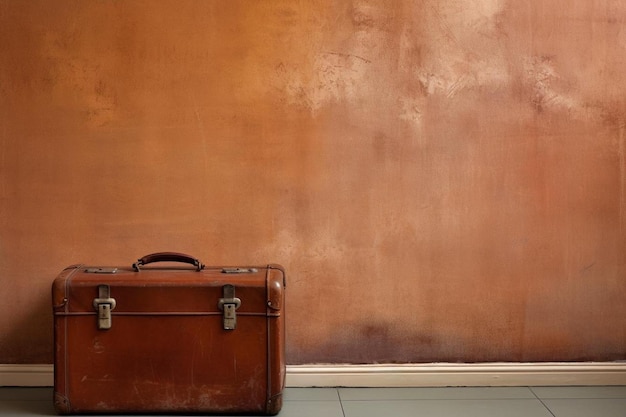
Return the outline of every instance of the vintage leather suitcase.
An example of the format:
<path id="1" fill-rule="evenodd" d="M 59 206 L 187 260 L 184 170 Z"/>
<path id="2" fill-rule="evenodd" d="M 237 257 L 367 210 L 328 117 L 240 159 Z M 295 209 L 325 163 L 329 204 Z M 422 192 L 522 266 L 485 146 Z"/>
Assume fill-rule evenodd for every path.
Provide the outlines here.
<path id="1" fill-rule="evenodd" d="M 54 403 L 58 414 L 107 413 L 131 413 L 276 414 L 280 411 L 285 380 L 284 271 L 280 265 L 245 267 L 206 267 L 197 259 L 183 254 L 164 252 L 145 256 L 130 267 L 97 267 L 78 265 L 67 267 L 55 280 L 52 287 L 55 350 Z M 168 262 L 148 266 L 155 262 Z"/>

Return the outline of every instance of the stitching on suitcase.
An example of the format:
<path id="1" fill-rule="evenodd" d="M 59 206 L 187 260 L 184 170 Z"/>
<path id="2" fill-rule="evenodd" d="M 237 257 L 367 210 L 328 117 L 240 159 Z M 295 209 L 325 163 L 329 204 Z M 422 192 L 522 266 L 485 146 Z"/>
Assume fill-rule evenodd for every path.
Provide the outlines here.
<path id="1" fill-rule="evenodd" d="M 71 412 L 71 404 L 69 400 L 69 366 L 68 362 L 69 358 L 67 346 L 69 345 L 68 340 L 69 335 L 68 326 L 68 320 L 67 315 L 64 319 L 64 373 L 64 391 L 63 396 L 67 398 L 67 404 L 68 412 Z M 76 265 L 73 271 L 69 274 L 65 280 L 65 297 L 68 301 L 65 303 L 64 310 L 65 312 L 69 313 L 70 306 L 69 305 L 69 301 L 71 297 L 70 291 L 71 287 L 70 283 L 73 277 L 76 273 L 83 265 Z"/>
<path id="2" fill-rule="evenodd" d="M 271 381 L 272 366 L 271 347 L 271 337 L 272 339 L 270 320 L 268 316 L 266 319 L 266 336 L 267 340 L 266 349 L 266 368 L 267 380 L 265 408 L 265 412 L 267 415 L 270 411 L 271 391 L 272 390 Z M 269 288 L 270 270 L 269 265 L 266 270 L 265 285 L 265 298 L 269 305 Z M 270 313 L 267 309 L 265 313 Z"/>
<path id="3" fill-rule="evenodd" d="M 111 312 L 111 316 L 221 316 L 222 312 L 175 312 L 177 311 L 169 312 L 154 312 L 150 311 L 144 312 Z M 55 312 L 54 315 L 61 316 L 92 316 L 97 315 L 97 312 Z M 272 314 L 249 312 L 244 312 L 237 315 L 246 316 L 269 317 L 277 317 L 281 315 L 277 314 Z"/>

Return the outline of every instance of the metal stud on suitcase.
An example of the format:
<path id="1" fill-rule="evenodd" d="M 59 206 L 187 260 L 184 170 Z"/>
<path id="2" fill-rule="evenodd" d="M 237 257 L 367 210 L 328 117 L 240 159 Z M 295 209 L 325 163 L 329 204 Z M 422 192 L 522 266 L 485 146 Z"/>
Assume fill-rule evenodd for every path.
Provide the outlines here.
<path id="1" fill-rule="evenodd" d="M 71 266 L 62 271 L 52 285 L 55 351 L 54 402 L 59 414 L 101 413 L 238 413 L 275 415 L 280 411 L 285 380 L 284 269 L 278 265 L 234 267 L 205 267 L 198 259 L 184 254 L 163 251 L 140 258 L 132 267 Z M 146 265 L 157 262 L 169 262 L 164 266 Z"/>

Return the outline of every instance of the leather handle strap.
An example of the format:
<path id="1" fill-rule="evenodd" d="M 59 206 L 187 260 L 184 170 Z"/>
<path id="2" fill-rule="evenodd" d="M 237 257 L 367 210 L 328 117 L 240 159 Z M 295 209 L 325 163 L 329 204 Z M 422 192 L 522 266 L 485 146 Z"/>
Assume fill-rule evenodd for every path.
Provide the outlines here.
<path id="1" fill-rule="evenodd" d="M 140 267 L 146 265 L 150 263 L 161 262 L 178 262 L 190 264 L 196 267 L 196 271 L 200 271 L 206 266 L 200 262 L 200 260 L 189 255 L 175 252 L 159 252 L 146 255 L 139 259 L 132 265 L 134 270 L 138 272 L 140 271 Z"/>

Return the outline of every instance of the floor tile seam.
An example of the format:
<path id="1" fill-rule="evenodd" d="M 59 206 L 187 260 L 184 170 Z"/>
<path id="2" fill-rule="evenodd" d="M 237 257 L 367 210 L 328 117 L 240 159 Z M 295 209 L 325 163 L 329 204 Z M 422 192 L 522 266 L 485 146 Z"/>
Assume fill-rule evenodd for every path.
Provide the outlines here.
<path id="1" fill-rule="evenodd" d="M 388 398 L 382 399 L 341 399 L 342 402 L 396 402 L 425 401 L 534 401 L 541 400 L 538 398 L 406 398 L 398 399 Z"/>
<path id="2" fill-rule="evenodd" d="M 545 400 L 626 400 L 626 397 L 599 397 L 595 396 L 587 397 L 588 396 L 580 397 L 552 397 L 554 396 L 546 397 L 542 397 L 538 396 L 537 398 Z"/>
<path id="3" fill-rule="evenodd" d="M 337 387 L 335 387 L 333 388 L 335 392 L 336 398 L 341 404 L 342 401 L 341 395 L 340 393 L 340 389 Z M 343 404 L 342 406 L 342 411 L 343 409 Z M 345 416 L 345 413 L 344 414 Z"/>
<path id="4" fill-rule="evenodd" d="M 292 399 L 288 400 L 284 400 L 284 402 L 338 402 L 341 400 L 337 399 Z"/>
<path id="5" fill-rule="evenodd" d="M 340 388 L 338 387 L 334 387 L 335 393 L 336 393 L 336 397 L 339 402 L 342 414 L 343 417 L 346 417 L 346 413 L 344 407 L 343 400 L 341 397 Z"/>
<path id="6" fill-rule="evenodd" d="M 339 399 L 339 403 L 343 417 L 346 417 L 346 412 L 345 412 L 343 400 L 341 398 L 339 392 L 339 390 L 337 390 L 338 397 Z"/>
<path id="7" fill-rule="evenodd" d="M 556 415 L 554 413 L 548 406 L 537 394 L 532 388 L 530 385 L 528 388 L 536 398 L 549 413 L 554 417 L 556 417 Z"/>
<path id="8" fill-rule="evenodd" d="M 458 397 L 393 397 L 371 398 L 364 397 L 362 398 L 355 398 L 351 397 L 347 398 L 343 397 L 339 397 L 341 401 L 402 401 L 425 400 L 447 400 L 454 401 L 477 400 L 533 400 L 537 397 L 472 397 L 468 398 Z"/>
<path id="9" fill-rule="evenodd" d="M 573 401 L 581 400 L 586 401 L 594 400 L 601 401 L 626 401 L 626 398 L 601 398 L 593 397 L 591 398 L 581 397 L 579 398 L 543 398 L 543 400 L 550 401 L 554 400 Z"/>
<path id="10" fill-rule="evenodd" d="M 534 391 L 532 386 L 528 387 L 535 397 L 546 400 L 559 399 L 575 400 L 576 399 L 626 399 L 626 394 L 623 396 L 612 396 L 608 397 L 604 396 L 570 396 L 572 395 L 566 396 L 567 395 L 559 396 L 555 396 L 554 394 L 550 395 L 541 395 Z M 538 387 L 541 388 L 543 387 Z"/>
<path id="11" fill-rule="evenodd" d="M 500 395 L 496 393 L 483 397 L 469 397 L 455 396 L 453 395 L 449 397 L 444 396 L 442 397 L 430 397 L 426 395 L 422 397 L 377 397 L 373 396 L 370 398 L 344 399 L 350 401 L 358 401 L 365 400 L 363 401 L 373 400 L 410 400 L 433 399 L 437 400 L 444 399 L 458 400 L 477 399 L 507 399 L 505 400 L 513 399 L 534 399 L 537 397 L 527 386 L 522 388 L 527 388 L 526 392 L 519 395 L 512 394 L 510 396 L 506 394 Z M 340 389 L 339 391 L 339 397 L 344 400 Z"/>

